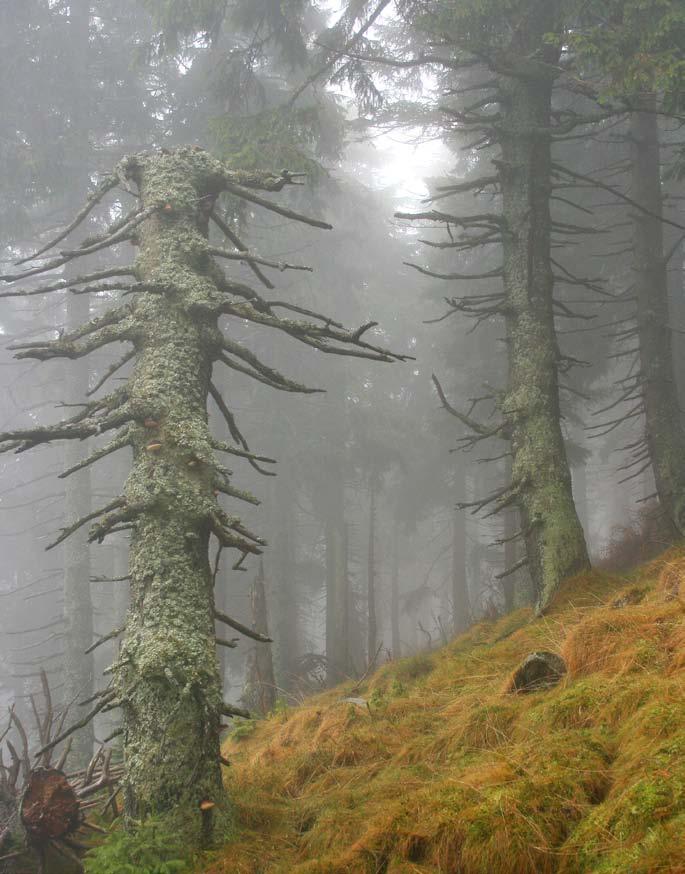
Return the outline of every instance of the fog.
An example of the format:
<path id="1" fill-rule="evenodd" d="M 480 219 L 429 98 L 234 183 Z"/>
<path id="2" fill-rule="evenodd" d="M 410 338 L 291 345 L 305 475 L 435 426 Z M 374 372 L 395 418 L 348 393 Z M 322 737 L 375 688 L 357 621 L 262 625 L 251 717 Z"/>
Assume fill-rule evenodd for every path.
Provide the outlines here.
<path id="1" fill-rule="evenodd" d="M 266 47 L 249 70 L 243 33 L 222 26 L 166 29 L 150 3 L 5 1 L 0 9 L 0 255 L 8 289 L 22 287 L 18 296 L 3 296 L 0 319 L 1 418 L 5 452 L 0 458 L 0 705 L 15 707 L 31 725 L 30 696 L 39 694 L 44 670 L 58 713 L 107 685 L 129 611 L 129 545 L 136 522 L 114 526 L 101 543 L 87 541 L 90 525 L 120 495 L 133 464 L 130 446 L 64 478 L 59 474 L 106 445 L 112 433 L 54 442 L 15 433 L 54 424 L 125 384 L 137 365 L 125 342 L 97 346 L 89 356 L 22 357 L 18 344 L 36 348 L 138 297 L 117 278 L 71 283 L 74 278 L 132 263 L 139 241 L 132 236 L 16 282 L 18 272 L 97 238 L 132 209 L 140 196 L 122 178 L 55 250 L 16 264 L 60 234 L 92 191 L 126 155 L 200 145 L 238 171 L 289 169 L 302 184 L 258 195 L 297 213 L 331 224 L 332 231 L 266 209 L 224 192 L 217 201 L 230 232 L 264 261 L 309 269 L 273 269 L 231 259 L 217 261 L 230 278 L 292 308 L 278 310 L 279 318 L 322 314 L 403 360 L 325 354 L 266 324 L 221 314 L 220 326 L 229 339 L 287 380 L 215 361 L 211 379 L 234 426 L 208 396 L 210 430 L 219 439 L 276 462 L 255 465 L 242 457 L 223 459 L 231 470 L 230 494 L 214 492 L 228 515 L 266 541 L 261 556 L 208 546 L 217 610 L 273 639 L 273 645 L 242 638 L 233 646 L 232 631 L 217 625 L 224 701 L 259 713 L 345 679 L 359 679 L 385 661 L 435 648 L 477 622 L 535 603 L 539 593 L 516 534 L 522 526 L 517 501 L 484 501 L 508 485 L 512 454 L 496 440 L 473 439 L 473 417 L 485 431 L 498 422 L 499 399 L 509 380 L 507 351 L 515 346 L 501 301 L 502 242 L 486 217 L 479 227 L 439 217 L 502 211 L 502 188 L 468 186 L 478 176 L 487 176 L 497 145 L 456 114 L 443 118 L 438 110 L 460 88 L 472 87 L 480 70 L 433 69 L 405 74 L 372 65 L 366 80 L 358 69 L 326 74 L 290 107 L 287 96 L 306 78 L 284 46 Z M 631 452 L 645 433 L 644 407 L 638 401 L 631 338 L 634 286 L 634 195 L 626 116 L 584 125 L 556 141 L 555 159 L 633 200 L 586 183 L 557 188 L 552 253 L 557 305 L 552 318 L 558 344 L 559 420 L 573 481 L 573 497 L 592 563 L 619 568 L 669 544 L 673 531 L 663 523 L 651 458 Z M 683 400 L 683 251 L 680 249 L 681 182 L 670 183 L 664 209 L 674 219 L 665 229 L 675 382 Z M 370 32 L 367 55 L 379 49 L 407 51 L 406 20 L 388 10 Z M 78 734 L 81 760 L 118 731 L 120 711 L 101 712 Z M 561 91 L 553 97 L 557 120 L 596 113 L 582 95 Z M 659 121 L 663 160 L 668 163 L 678 141 L 679 122 Z M 311 9 L 311 33 L 336 20 L 341 11 Z M 209 240 L 217 248 L 231 245 L 213 225 Z M 53 546 L 79 517 L 91 517 L 69 537 Z M 39 288 L 66 279 L 67 288 L 40 295 Z M 467 243 L 484 232 L 484 247 Z"/>

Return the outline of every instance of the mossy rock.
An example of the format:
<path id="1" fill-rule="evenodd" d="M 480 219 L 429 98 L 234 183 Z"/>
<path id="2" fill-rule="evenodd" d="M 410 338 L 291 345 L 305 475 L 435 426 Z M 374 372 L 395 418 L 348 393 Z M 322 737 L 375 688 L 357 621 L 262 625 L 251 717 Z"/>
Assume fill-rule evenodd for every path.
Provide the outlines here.
<path id="1" fill-rule="evenodd" d="M 514 673 L 509 682 L 507 691 L 515 693 L 526 693 L 549 689 L 557 685 L 566 673 L 566 665 L 562 658 L 554 653 L 543 651 L 537 651 L 528 655 Z"/>

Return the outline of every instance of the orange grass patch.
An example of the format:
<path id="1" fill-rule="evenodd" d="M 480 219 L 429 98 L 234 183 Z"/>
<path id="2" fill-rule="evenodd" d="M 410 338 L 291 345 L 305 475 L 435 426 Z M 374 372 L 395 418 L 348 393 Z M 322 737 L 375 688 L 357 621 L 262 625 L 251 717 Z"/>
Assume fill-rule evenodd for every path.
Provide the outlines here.
<path id="1" fill-rule="evenodd" d="M 546 616 L 535 619 L 525 609 L 494 623 L 480 623 L 439 651 L 385 664 L 355 692 L 368 706 L 343 701 L 352 684 L 309 699 L 303 706 L 270 716 L 247 735 L 227 742 L 224 750 L 234 765 L 224 773 L 236 810 L 237 838 L 202 869 L 207 874 L 544 874 L 685 874 L 685 626 L 680 598 L 669 596 L 685 575 L 685 551 L 671 551 L 630 574 L 587 573 L 566 582 Z M 562 653 L 569 671 L 556 688 L 524 695 L 504 695 L 505 682 L 528 652 L 542 649 Z"/>

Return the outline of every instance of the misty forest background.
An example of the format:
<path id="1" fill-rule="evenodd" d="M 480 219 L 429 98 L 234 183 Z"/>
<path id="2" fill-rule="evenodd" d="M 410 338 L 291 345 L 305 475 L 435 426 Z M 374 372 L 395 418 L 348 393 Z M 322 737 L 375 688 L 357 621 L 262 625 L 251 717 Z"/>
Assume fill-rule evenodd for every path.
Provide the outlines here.
<path id="1" fill-rule="evenodd" d="M 268 260 L 312 267 L 311 273 L 230 262 L 231 274 L 273 299 L 366 331 L 363 338 L 408 360 L 389 363 L 321 353 L 247 320 L 232 320 L 230 335 L 289 381 L 217 364 L 212 379 L 227 410 L 209 400 L 213 434 L 226 441 L 240 433 L 258 455 L 277 460 L 272 477 L 236 457 L 226 502 L 268 544 L 259 557 L 210 550 L 217 609 L 274 641 L 270 647 L 216 628 L 224 701 L 262 715 L 395 658 L 439 646 L 476 621 L 550 599 L 549 578 L 529 573 L 539 509 L 557 499 L 531 494 L 537 459 L 522 460 L 520 422 L 503 397 L 507 388 L 524 398 L 537 348 L 517 348 L 510 322 L 516 253 L 509 247 L 503 264 L 502 187 L 525 139 L 508 137 L 506 124 L 529 123 L 518 97 L 530 80 L 511 60 L 549 67 L 551 166 L 535 156 L 536 137 L 529 138 L 531 191 L 504 203 L 509 219 L 534 209 L 540 190 L 547 209 L 550 333 L 556 352 L 547 361 L 553 401 L 544 414 L 559 421 L 564 442 L 543 447 L 558 463 L 562 487 L 567 456 L 575 508 L 593 565 L 624 569 L 678 540 L 685 524 L 685 461 L 681 411 L 685 408 L 684 184 L 682 178 L 681 54 L 684 4 L 585 3 L 556 46 L 554 13 L 539 15 L 534 2 L 514 4 L 503 35 L 482 24 L 504 4 L 493 2 L 316 3 L 305 0 L 96 0 L 3 0 L 0 4 L 0 255 L 5 279 L 18 272 L 14 264 L 70 223 L 92 189 L 127 155 L 199 145 L 237 170 L 306 173 L 304 184 L 265 198 L 334 226 L 324 231 L 227 194 L 221 197 L 215 234 Z M 94 695 L 117 651 L 129 604 L 129 531 L 114 531 L 100 544 L 90 544 L 87 524 L 56 545 L 61 530 L 117 498 L 131 466 L 126 450 L 60 479 L 103 441 L 97 437 L 4 454 L 0 461 L 0 705 L 25 712 L 45 670 L 57 706 Z M 59 338 L 104 312 L 122 290 L 96 282 L 38 295 L 41 281 L 57 282 L 131 262 L 131 240 L 22 281 L 22 294 L 5 294 L 0 311 L 3 433 L 57 421 L 85 399 L 122 385 L 133 364 L 121 343 L 86 357 L 17 360 L 9 346 Z M 69 248 L 104 231 L 131 207 L 123 186 L 61 244 Z M 73 754 L 82 764 L 104 738 L 115 738 L 121 719 L 115 710 L 100 714 L 75 736 Z M 567 570 L 586 566 L 579 546 Z"/>

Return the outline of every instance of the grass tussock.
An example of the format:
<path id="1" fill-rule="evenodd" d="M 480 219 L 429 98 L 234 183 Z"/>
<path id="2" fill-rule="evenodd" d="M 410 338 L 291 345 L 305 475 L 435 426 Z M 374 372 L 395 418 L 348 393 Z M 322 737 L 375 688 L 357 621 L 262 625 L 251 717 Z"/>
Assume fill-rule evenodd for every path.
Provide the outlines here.
<path id="1" fill-rule="evenodd" d="M 534 619 L 525 609 L 494 623 L 480 623 L 439 651 L 386 664 L 353 693 L 367 704 L 342 701 L 353 692 L 351 683 L 310 699 L 301 707 L 276 714 L 227 744 L 225 751 L 233 763 L 225 778 L 237 809 L 239 837 L 204 870 L 209 874 L 429 874 L 653 874 L 685 872 L 685 551 L 672 550 L 626 577 L 593 572 L 567 582 L 545 617 Z M 526 694 L 506 693 L 507 683 L 520 661 L 535 649 L 560 653 L 569 671 L 554 689 Z"/>

